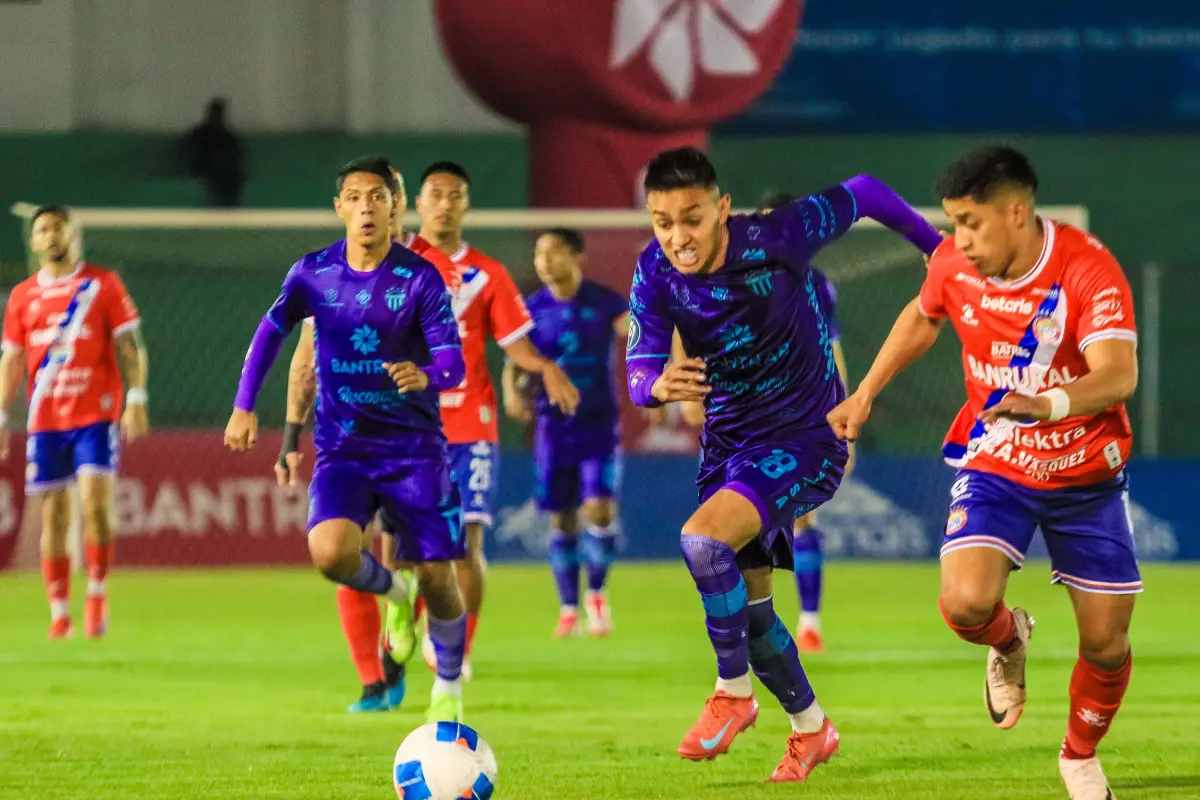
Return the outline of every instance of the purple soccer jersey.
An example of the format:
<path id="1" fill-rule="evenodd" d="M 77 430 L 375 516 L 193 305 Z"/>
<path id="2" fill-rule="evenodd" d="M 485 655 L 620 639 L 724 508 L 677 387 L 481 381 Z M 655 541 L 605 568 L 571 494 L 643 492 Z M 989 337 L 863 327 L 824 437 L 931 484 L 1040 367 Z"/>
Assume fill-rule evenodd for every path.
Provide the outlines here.
<path id="1" fill-rule="evenodd" d="M 446 459 L 446 441 L 440 421 L 436 380 L 426 390 L 400 393 L 382 364 L 410 361 L 424 367 L 438 361 L 438 352 L 462 350 L 448 291 L 434 265 L 396 243 L 379 269 L 368 272 L 354 272 L 345 261 L 345 240 L 304 257 L 289 271 L 280 295 L 265 317 L 284 333 L 309 316 L 315 327 L 317 390 L 314 441 L 317 451 L 350 456 L 381 456 L 403 460 Z M 457 357 L 460 380 L 462 356 Z"/>
<path id="2" fill-rule="evenodd" d="M 840 326 L 837 314 L 837 291 L 833 284 L 821 270 L 811 267 L 814 274 L 814 287 L 816 291 L 819 303 L 825 316 L 831 340 L 837 343 L 841 338 Z"/>
<path id="3" fill-rule="evenodd" d="M 585 441 L 598 438 L 615 443 L 615 430 L 619 417 L 613 377 L 615 367 L 614 322 L 629 310 L 628 302 L 620 294 L 592 281 L 584 280 L 574 296 L 566 300 L 558 300 L 545 286 L 527 298 L 526 303 L 535 324 L 529 339 L 543 355 L 555 361 L 567 374 L 580 392 L 580 402 L 574 416 L 567 416 L 550 404 L 543 392 L 538 395 L 535 406 L 538 431 L 557 441 Z"/>

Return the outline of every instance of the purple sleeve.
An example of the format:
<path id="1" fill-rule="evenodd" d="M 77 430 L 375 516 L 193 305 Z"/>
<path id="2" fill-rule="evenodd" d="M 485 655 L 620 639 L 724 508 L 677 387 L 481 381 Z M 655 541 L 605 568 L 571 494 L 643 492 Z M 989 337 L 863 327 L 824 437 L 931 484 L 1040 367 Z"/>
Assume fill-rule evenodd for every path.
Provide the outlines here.
<path id="1" fill-rule="evenodd" d="M 841 339 L 840 326 L 837 311 L 837 294 L 836 289 L 828 277 L 818 271 L 814 270 L 819 280 L 819 291 L 823 310 L 825 314 L 829 332 L 831 339 L 837 341 Z"/>
<path id="2" fill-rule="evenodd" d="M 843 185 L 855 199 L 855 218 L 869 217 L 898 233 L 927 255 L 932 253 L 942 241 L 942 234 L 920 215 L 897 193 L 881 181 L 869 175 L 858 175 L 846 181 Z"/>
<path id="3" fill-rule="evenodd" d="M 425 370 L 429 380 L 429 388 L 439 392 L 454 388 L 460 384 L 465 376 L 465 366 L 462 354 L 461 346 L 446 345 L 432 350 L 432 362 Z"/>
<path id="4" fill-rule="evenodd" d="M 278 354 L 285 338 L 295 325 L 309 315 L 300 281 L 300 265 L 296 264 L 289 272 L 283 283 L 280 294 L 271 308 L 262 319 L 255 332 L 245 358 L 234 403 L 234 408 L 246 411 L 254 411 L 257 397 L 268 373 Z"/>
<path id="5" fill-rule="evenodd" d="M 420 326 L 431 355 L 431 364 L 425 370 L 429 378 L 429 387 L 437 391 L 443 391 L 459 385 L 465 376 L 465 368 L 457 323 L 452 310 L 450 294 L 436 269 L 431 266 L 418 279 L 417 292 Z"/>
<path id="6" fill-rule="evenodd" d="M 663 405 L 650 394 L 653 384 L 662 373 L 670 356 L 673 327 L 663 315 L 659 294 L 652 280 L 639 264 L 635 271 L 630 297 L 630 323 L 626 351 L 627 381 L 630 399 L 636 405 L 643 407 L 656 407 Z"/>

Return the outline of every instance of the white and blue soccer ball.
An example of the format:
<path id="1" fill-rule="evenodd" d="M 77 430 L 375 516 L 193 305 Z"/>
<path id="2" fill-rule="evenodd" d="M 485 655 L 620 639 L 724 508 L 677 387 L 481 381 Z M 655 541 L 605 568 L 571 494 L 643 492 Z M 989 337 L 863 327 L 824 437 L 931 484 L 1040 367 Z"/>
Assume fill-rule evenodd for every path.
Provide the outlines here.
<path id="1" fill-rule="evenodd" d="M 393 770 L 394 784 L 399 800 L 489 800 L 494 790 L 498 768 L 496 757 L 492 749 L 474 729 L 460 723 L 440 722 L 423 725 L 411 732 L 400 745 L 395 758 Z"/>

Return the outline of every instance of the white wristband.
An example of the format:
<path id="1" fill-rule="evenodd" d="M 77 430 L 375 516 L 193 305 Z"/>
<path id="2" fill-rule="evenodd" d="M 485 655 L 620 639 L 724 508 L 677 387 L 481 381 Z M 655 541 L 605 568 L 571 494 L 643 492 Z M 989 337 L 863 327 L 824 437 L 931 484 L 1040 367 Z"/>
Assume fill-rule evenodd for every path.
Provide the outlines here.
<path id="1" fill-rule="evenodd" d="M 148 394 L 146 389 L 134 387 L 128 390 L 125 397 L 125 403 L 127 406 L 140 405 L 145 406 L 148 402 Z"/>
<path id="2" fill-rule="evenodd" d="M 6 427 L 8 425 L 9 419 L 7 412 L 0 410 L 0 428 Z"/>
<path id="3" fill-rule="evenodd" d="M 1069 395 L 1062 388 L 1055 388 L 1042 393 L 1039 395 L 1050 400 L 1051 406 L 1049 421 L 1054 422 L 1060 421 L 1070 414 L 1070 407 L 1071 403 Z"/>

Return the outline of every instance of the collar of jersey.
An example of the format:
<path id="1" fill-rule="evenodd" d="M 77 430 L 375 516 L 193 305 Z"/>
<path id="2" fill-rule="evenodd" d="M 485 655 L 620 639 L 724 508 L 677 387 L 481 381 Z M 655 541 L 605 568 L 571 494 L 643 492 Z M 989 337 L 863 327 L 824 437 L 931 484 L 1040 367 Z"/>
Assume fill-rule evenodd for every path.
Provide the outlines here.
<path id="1" fill-rule="evenodd" d="M 79 275 L 83 267 L 83 262 L 77 262 L 74 270 L 67 275 L 56 278 L 50 277 L 44 270 L 40 269 L 37 274 L 37 280 L 39 285 L 44 287 L 62 284 L 71 281 Z"/>

